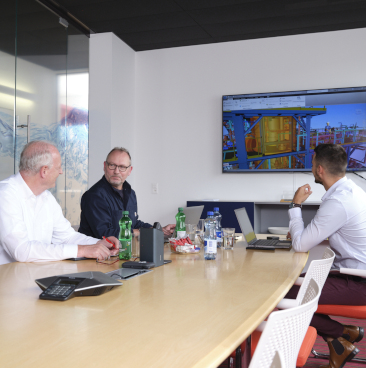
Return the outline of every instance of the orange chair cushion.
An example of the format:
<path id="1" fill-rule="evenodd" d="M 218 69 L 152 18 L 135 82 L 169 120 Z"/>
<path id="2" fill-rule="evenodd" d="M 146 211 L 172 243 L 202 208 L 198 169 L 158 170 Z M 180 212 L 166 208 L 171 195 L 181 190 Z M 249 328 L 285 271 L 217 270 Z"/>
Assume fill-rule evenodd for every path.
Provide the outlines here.
<path id="1" fill-rule="evenodd" d="M 303 367 L 305 364 L 310 354 L 312 348 L 315 342 L 317 336 L 317 332 L 315 328 L 309 326 L 299 352 L 296 364 L 296 367 Z M 255 350 L 262 332 L 256 331 L 254 331 L 251 336 L 251 356 L 253 356 Z"/>
<path id="2" fill-rule="evenodd" d="M 319 305 L 317 310 L 316 313 L 338 316 L 354 318 L 359 319 L 366 319 L 366 306 L 360 306 L 338 305 Z"/>
<path id="3" fill-rule="evenodd" d="M 315 343 L 317 336 L 317 332 L 315 328 L 310 326 L 309 327 L 299 351 L 299 352 L 296 364 L 296 367 L 303 367 L 306 363 L 312 349 Z"/>

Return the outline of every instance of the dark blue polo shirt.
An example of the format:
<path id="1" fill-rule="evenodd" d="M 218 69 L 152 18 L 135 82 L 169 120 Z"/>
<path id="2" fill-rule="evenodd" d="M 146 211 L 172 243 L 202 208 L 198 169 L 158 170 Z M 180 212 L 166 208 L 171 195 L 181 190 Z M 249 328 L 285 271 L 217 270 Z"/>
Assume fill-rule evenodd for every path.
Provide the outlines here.
<path id="1" fill-rule="evenodd" d="M 137 204 L 137 200 L 136 195 L 127 181 L 123 183 L 122 194 L 112 186 L 104 177 L 94 185 L 87 191 L 83 195 L 81 199 L 81 219 L 79 231 L 80 233 L 100 239 L 104 236 L 115 236 L 117 239 L 119 235 L 119 221 L 122 216 L 122 211 L 129 211 L 129 216 L 132 221 L 132 228 L 137 229 L 144 227 L 152 227 L 152 225 L 143 222 L 138 219 Z"/>

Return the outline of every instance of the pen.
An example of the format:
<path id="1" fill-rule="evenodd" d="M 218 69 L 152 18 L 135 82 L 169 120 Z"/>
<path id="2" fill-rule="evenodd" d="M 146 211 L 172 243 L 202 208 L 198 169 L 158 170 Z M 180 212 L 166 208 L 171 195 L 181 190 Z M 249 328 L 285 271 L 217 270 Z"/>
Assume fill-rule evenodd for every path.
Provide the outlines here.
<path id="1" fill-rule="evenodd" d="M 117 249 L 115 246 L 115 244 L 108 239 L 104 236 L 103 235 L 103 239 L 107 241 L 109 243 L 113 245 L 113 247 Z"/>

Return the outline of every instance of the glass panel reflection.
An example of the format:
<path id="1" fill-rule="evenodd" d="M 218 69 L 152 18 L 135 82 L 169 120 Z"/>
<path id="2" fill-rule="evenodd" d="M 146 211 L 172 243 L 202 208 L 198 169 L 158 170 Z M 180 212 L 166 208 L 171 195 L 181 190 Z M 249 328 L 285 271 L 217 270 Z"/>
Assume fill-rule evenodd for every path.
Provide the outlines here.
<path id="1" fill-rule="evenodd" d="M 69 24 L 67 69 L 66 82 L 67 87 L 66 92 L 67 105 L 66 112 L 66 150 L 65 154 L 66 166 L 66 217 L 74 227 L 80 225 L 80 202 L 82 194 L 87 190 L 88 180 L 88 149 L 89 115 L 88 107 L 89 89 L 89 38 L 82 34 Z M 63 86 L 62 82 L 59 86 Z"/>
<path id="2" fill-rule="evenodd" d="M 67 43 L 68 29 L 61 25 L 58 17 L 35 1 L 23 0 L 18 0 L 17 27 L 17 58 L 16 81 L 16 133 L 15 137 L 16 149 L 15 159 L 17 172 L 21 152 L 24 146 L 28 141 L 41 140 L 47 140 L 56 145 L 60 152 L 63 165 L 63 171 L 65 171 L 65 143 L 66 139 L 65 124 L 65 119 L 59 119 L 58 110 L 59 99 L 57 94 L 58 88 L 58 75 L 67 71 Z M 66 177 L 65 172 L 57 178 L 56 187 L 50 190 L 65 212 L 66 201 L 65 196 L 65 183 Z M 27 93 L 28 101 L 23 100 L 22 91 Z M 66 106 L 66 96 L 62 104 Z"/>
<path id="3" fill-rule="evenodd" d="M 15 20 L 16 4 L 14 0 L 2 4 L 2 10 L 0 16 L 0 103 L 0 181 L 8 177 L 14 173 L 14 107 L 15 85 L 15 31 L 16 27 Z"/>
<path id="4" fill-rule="evenodd" d="M 60 24 L 58 17 L 35 1 L 23 0 L 10 0 L 3 4 L 0 18 L 0 181 L 18 172 L 20 154 L 27 141 L 46 140 L 55 144 L 60 152 L 63 165 L 63 174 L 59 176 L 55 187 L 50 190 L 61 206 L 67 219 L 75 226 L 79 224 L 81 196 L 87 188 L 88 174 L 88 100 L 89 78 L 89 38 L 71 26 L 65 27 Z"/>

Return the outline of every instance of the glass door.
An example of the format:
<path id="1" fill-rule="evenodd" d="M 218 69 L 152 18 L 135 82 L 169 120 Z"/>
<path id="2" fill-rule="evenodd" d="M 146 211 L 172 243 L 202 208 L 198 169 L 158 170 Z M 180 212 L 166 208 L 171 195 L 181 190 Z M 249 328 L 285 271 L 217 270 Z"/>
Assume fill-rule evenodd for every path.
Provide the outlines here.
<path id="1" fill-rule="evenodd" d="M 66 80 L 59 80 L 58 75 L 67 71 L 67 52 L 68 32 L 67 23 L 60 21 L 58 17 L 35 1 L 23 0 L 18 0 L 16 42 L 17 48 L 16 57 L 15 122 L 15 173 L 18 168 L 21 151 L 27 142 L 37 140 L 45 140 L 53 143 L 60 151 L 64 172 L 57 180 L 56 187 L 51 189 L 52 192 L 61 206 L 65 209 L 65 142 L 66 138 L 65 125 L 65 117 L 59 112 L 66 107 L 66 96 L 61 100 L 58 94 L 60 83 L 64 83 L 64 89 L 66 89 Z"/>
<path id="2" fill-rule="evenodd" d="M 14 173 L 14 168 L 15 128 L 15 109 L 14 105 L 15 97 L 15 40 L 16 18 L 16 1 L 5 1 L 1 6 L 0 21 L 0 182 Z"/>
<path id="3" fill-rule="evenodd" d="M 59 75 L 59 98 L 60 100 L 59 107 L 66 96 L 66 108 L 62 110 L 60 116 L 65 119 L 66 142 L 65 159 L 65 172 L 66 178 L 65 195 L 66 199 L 65 216 L 73 226 L 78 227 L 80 223 L 80 202 L 82 194 L 87 190 L 88 184 L 88 153 L 89 119 L 88 103 L 89 91 L 89 38 L 83 34 L 71 25 L 68 26 L 68 40 L 67 69 L 66 73 Z M 65 86 L 64 80 L 66 80 L 66 90 L 63 89 Z"/>
<path id="4" fill-rule="evenodd" d="M 46 140 L 56 145 L 61 155 L 64 174 L 59 176 L 55 187 L 50 190 L 62 207 L 64 214 L 74 227 L 78 227 L 80 220 L 80 198 L 87 188 L 88 176 L 88 125 L 89 39 L 84 33 L 50 11 L 35 0 L 10 0 L 1 5 L 0 20 L 0 181 L 18 172 L 20 154 L 27 142 L 38 140 Z"/>

